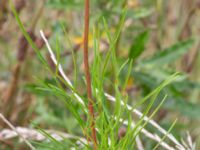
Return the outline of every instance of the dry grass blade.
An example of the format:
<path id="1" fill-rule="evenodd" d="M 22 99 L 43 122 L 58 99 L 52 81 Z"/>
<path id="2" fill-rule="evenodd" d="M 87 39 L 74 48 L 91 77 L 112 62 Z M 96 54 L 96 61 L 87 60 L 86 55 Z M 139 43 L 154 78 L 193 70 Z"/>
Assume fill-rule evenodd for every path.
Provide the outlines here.
<path id="1" fill-rule="evenodd" d="M 24 137 L 24 139 L 28 140 L 39 141 L 43 141 L 47 139 L 43 134 L 38 131 L 37 130 L 24 127 L 15 127 L 15 130 L 9 129 L 4 129 L 0 131 L 0 139 L 2 140 L 6 140 L 11 139 L 17 137 L 19 137 L 19 134 Z M 80 137 L 70 134 L 58 131 L 52 130 L 43 130 L 49 134 L 58 141 L 61 141 L 65 139 L 73 139 L 77 140 L 77 144 L 79 140 L 80 142 L 81 143 L 86 144 L 87 142 L 87 140 L 81 137 Z M 16 132 L 16 130 L 19 133 L 18 135 Z"/>
<path id="2" fill-rule="evenodd" d="M 36 150 L 28 140 L 24 138 L 24 136 L 19 132 L 18 131 L 7 119 L 3 116 L 4 115 L 0 113 L 0 118 L 14 131 L 27 145 L 28 146 L 33 150 Z"/>

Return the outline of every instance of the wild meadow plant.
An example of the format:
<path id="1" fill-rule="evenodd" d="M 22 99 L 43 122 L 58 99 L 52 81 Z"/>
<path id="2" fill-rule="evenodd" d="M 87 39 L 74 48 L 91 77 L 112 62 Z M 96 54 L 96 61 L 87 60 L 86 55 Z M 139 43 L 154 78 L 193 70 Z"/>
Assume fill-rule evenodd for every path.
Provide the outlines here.
<path id="1" fill-rule="evenodd" d="M 139 54 L 140 49 L 138 49 L 138 53 L 133 53 L 133 57 L 128 59 L 121 65 L 119 64 L 115 50 L 119 36 L 123 28 L 126 17 L 126 7 L 122 12 L 118 27 L 114 35 L 111 34 L 106 18 L 101 18 L 99 22 L 103 27 L 109 42 L 109 49 L 105 56 L 100 53 L 100 30 L 97 25 L 93 27 L 93 48 L 94 58 L 92 63 L 89 63 L 87 54 L 91 52 L 88 49 L 89 17 L 90 4 L 89 0 L 85 0 L 85 16 L 83 49 L 85 76 L 84 80 L 86 89 L 87 96 L 79 94 L 77 79 L 77 72 L 78 68 L 77 64 L 77 60 L 72 49 L 72 56 L 74 64 L 74 73 L 73 82 L 65 73 L 61 64 L 60 51 L 60 47 L 58 46 L 53 50 L 42 30 L 41 29 L 40 34 L 45 43 L 51 58 L 55 66 L 55 70 L 52 70 L 48 63 L 38 49 L 23 25 L 15 9 L 11 2 L 11 9 L 22 32 L 27 41 L 35 51 L 39 59 L 49 73 L 51 73 L 54 83 L 46 82 L 41 79 L 37 79 L 39 86 L 34 89 L 37 90 L 43 91 L 57 97 L 57 100 L 61 100 L 63 104 L 74 118 L 79 126 L 79 135 L 74 135 L 77 133 L 73 133 L 68 136 L 63 133 L 61 134 L 37 127 L 38 130 L 31 129 L 26 131 L 34 132 L 36 135 L 45 137 L 47 140 L 42 141 L 31 139 L 31 142 L 24 138 L 23 134 L 29 134 L 26 132 L 21 132 L 26 129 L 16 128 L 10 125 L 4 116 L 0 116 L 12 129 L 15 133 L 21 137 L 31 149 L 89 149 L 101 150 L 110 149 L 133 149 L 144 150 L 145 148 L 140 136 L 144 136 L 156 142 L 154 149 L 157 149 L 159 146 L 167 150 L 173 150 L 177 149 L 182 150 L 192 150 L 196 148 L 188 134 L 187 142 L 181 141 L 181 142 L 173 135 L 170 132 L 176 123 L 176 119 L 167 131 L 152 119 L 166 99 L 167 95 L 162 95 L 161 92 L 165 87 L 179 79 L 180 77 L 179 73 L 172 74 L 169 78 L 165 80 L 151 92 L 146 96 L 136 101 L 133 107 L 129 104 L 132 99 L 125 91 L 131 71 L 134 66 L 134 59 L 135 55 Z M 113 95 L 107 93 L 104 87 L 106 80 L 110 78 L 106 73 L 110 65 L 113 69 L 114 83 L 112 83 L 113 87 Z M 119 84 L 121 72 L 126 67 L 128 68 L 122 86 Z M 160 133 L 159 135 L 148 130 L 147 125 L 154 127 Z M 144 106 L 145 108 L 143 112 L 139 111 L 139 106 Z M 63 29 L 66 39 L 70 39 L 66 31 Z M 151 109 L 156 101 L 157 106 L 153 110 Z M 86 118 L 83 118 L 83 113 Z M 137 116 L 137 120 L 134 116 L 133 115 Z"/>

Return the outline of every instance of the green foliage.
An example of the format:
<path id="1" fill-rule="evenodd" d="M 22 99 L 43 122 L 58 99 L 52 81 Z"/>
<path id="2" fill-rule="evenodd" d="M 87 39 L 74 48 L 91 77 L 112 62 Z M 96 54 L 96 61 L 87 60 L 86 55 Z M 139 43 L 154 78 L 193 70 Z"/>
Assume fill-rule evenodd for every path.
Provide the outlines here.
<path id="1" fill-rule="evenodd" d="M 156 114 L 160 108 L 164 108 L 168 111 L 178 112 L 180 116 L 185 117 L 191 120 L 199 119 L 200 109 L 198 104 L 190 102 L 189 95 L 193 90 L 200 88 L 200 84 L 190 81 L 186 73 L 177 73 L 175 65 L 178 61 L 194 44 L 194 40 L 190 39 L 184 41 L 180 41 L 169 47 L 162 50 L 156 50 L 154 54 L 143 59 L 138 59 L 142 54 L 148 51 L 147 45 L 151 37 L 151 28 L 147 29 L 139 24 L 141 30 L 136 32 L 134 40 L 124 39 L 131 43 L 128 54 L 124 57 L 116 50 L 120 40 L 124 40 L 123 34 L 127 33 L 125 25 L 127 19 L 139 20 L 139 22 L 153 13 L 153 9 L 146 7 L 142 7 L 132 10 L 123 9 L 123 1 L 96 1 L 93 2 L 93 7 L 98 4 L 102 5 L 107 4 L 105 8 L 98 8 L 103 11 L 98 17 L 94 16 L 98 23 L 94 27 L 92 36 L 93 44 L 92 48 L 94 54 L 91 55 L 93 59 L 90 65 L 90 70 L 92 78 L 92 86 L 93 98 L 95 101 L 95 112 L 97 112 L 95 123 L 95 127 L 98 131 L 97 136 L 99 142 L 98 149 L 132 149 L 136 148 L 136 138 L 149 122 Z M 30 45 L 35 51 L 38 58 L 49 72 L 46 73 L 48 77 L 44 78 L 37 77 L 36 83 L 25 85 L 24 89 L 37 97 L 37 101 L 35 112 L 37 115 L 33 121 L 33 126 L 37 126 L 52 127 L 62 129 L 71 133 L 80 135 L 87 138 L 89 137 L 91 132 L 87 104 L 88 101 L 85 94 L 85 83 L 82 79 L 83 74 L 78 69 L 80 65 L 81 57 L 73 51 L 73 46 L 70 40 L 70 35 L 66 32 L 64 23 L 62 26 L 64 33 L 56 36 L 56 41 L 53 45 L 58 63 L 54 71 L 51 69 L 43 55 L 38 49 L 30 37 L 23 25 L 12 3 L 11 8 L 21 31 Z M 74 70 L 74 77 L 69 76 L 75 81 L 70 84 L 59 74 L 59 65 L 61 62 L 65 64 L 65 58 L 61 57 L 61 48 L 64 48 L 64 44 L 60 42 L 58 36 L 64 36 L 68 43 L 71 51 Z M 78 139 L 66 139 L 63 141 L 58 141 L 44 130 L 39 127 L 39 131 L 50 141 L 39 143 L 40 142 L 32 143 L 39 149 L 64 149 L 67 147 L 74 147 L 79 150 Z M 78 9 L 83 8 L 83 1 L 63 0 L 47 0 L 47 6 L 59 9 L 76 8 Z M 131 87 L 138 87 L 140 91 L 138 95 L 133 98 L 127 89 L 130 80 L 133 80 Z M 132 110 L 139 108 L 143 111 L 143 115 L 136 120 L 132 115 Z M 125 136 L 119 139 L 118 134 L 120 129 L 127 120 Z M 101 52 L 100 47 L 102 39 L 108 43 L 108 47 L 106 52 Z M 108 96 L 106 96 L 106 90 L 114 95 L 115 103 L 108 102 Z M 91 143 L 83 143 L 83 149 L 92 149 Z M 119 15 L 117 23 L 113 23 L 111 19 L 115 15 Z M 155 150 L 163 140 L 168 136 L 164 135 L 161 141 L 155 145 Z M 176 120 L 170 127 L 168 132 L 170 132 L 175 125 Z M 126 106 L 126 104 L 132 105 L 131 109 Z M 84 101 L 80 104 L 79 98 Z M 147 116 L 149 116 L 148 120 L 143 119 Z M 126 51 L 127 46 L 122 51 Z M 59 28 L 56 23 L 56 28 Z M 130 33 L 135 33 L 135 30 Z M 103 35 L 106 34 L 106 39 Z"/>
<path id="2" fill-rule="evenodd" d="M 74 9 L 81 8 L 79 7 L 83 6 L 84 2 L 80 0 L 47 0 L 47 2 L 46 2 L 48 7 L 59 9 L 65 9 L 67 8 Z"/>
<path id="3" fill-rule="evenodd" d="M 157 66 L 164 65 L 165 65 L 169 63 L 173 62 L 179 58 L 188 51 L 189 47 L 190 49 L 194 42 L 194 41 L 190 39 L 185 41 L 179 42 L 170 47 L 163 50 L 161 50 L 155 54 L 155 55 L 148 59 L 142 62 L 142 64 L 147 65 L 152 65 L 152 64 Z"/>
<path id="4" fill-rule="evenodd" d="M 141 7 L 143 8 L 138 8 L 131 10 L 129 10 L 127 15 L 134 19 L 139 19 L 147 17 L 151 15 L 153 11 L 151 8 Z"/>
<path id="5" fill-rule="evenodd" d="M 134 41 L 130 48 L 129 53 L 129 58 L 133 59 L 134 60 L 138 58 L 142 53 L 145 49 L 145 46 L 148 40 L 149 36 L 149 35 L 148 31 L 145 31 L 143 32 L 138 35 L 137 36 L 134 40 Z"/>

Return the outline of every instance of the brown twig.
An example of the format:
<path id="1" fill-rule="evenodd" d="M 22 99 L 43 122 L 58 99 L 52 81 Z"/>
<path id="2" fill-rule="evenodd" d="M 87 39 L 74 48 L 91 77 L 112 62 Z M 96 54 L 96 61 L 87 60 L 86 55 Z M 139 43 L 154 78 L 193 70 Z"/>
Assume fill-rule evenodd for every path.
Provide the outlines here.
<path id="1" fill-rule="evenodd" d="M 94 109 L 94 103 L 92 99 L 92 94 L 91 83 L 91 79 L 89 69 L 88 52 L 88 42 L 89 26 L 89 16 L 90 2 L 89 0 L 85 0 L 85 9 L 84 24 L 84 59 L 85 73 L 87 85 L 87 96 L 89 101 L 88 108 L 91 121 L 91 128 L 92 132 L 91 136 L 94 144 L 94 149 L 96 150 L 97 148 L 97 144 L 96 133 L 95 126 Z"/>
<path id="2" fill-rule="evenodd" d="M 7 6 L 8 2 L 7 4 L 7 0 L 1 0 L 0 3 L 0 32 L 2 28 L 4 23 L 6 22 L 7 18 L 8 9 Z"/>

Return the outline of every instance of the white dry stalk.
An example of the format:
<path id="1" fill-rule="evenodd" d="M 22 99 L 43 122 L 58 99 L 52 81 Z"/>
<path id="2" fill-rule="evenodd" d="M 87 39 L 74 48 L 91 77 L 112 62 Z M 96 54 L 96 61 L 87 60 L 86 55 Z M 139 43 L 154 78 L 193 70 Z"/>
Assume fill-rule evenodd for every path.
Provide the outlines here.
<path id="1" fill-rule="evenodd" d="M 190 148 L 195 149 L 195 145 L 192 141 L 191 134 L 190 136 L 189 132 L 187 132 L 187 140 L 190 147 Z"/>
<path id="2" fill-rule="evenodd" d="M 148 118 L 147 116 L 144 116 L 144 118 L 142 118 L 156 128 L 162 133 L 165 135 L 173 142 L 179 147 L 183 149 L 180 150 L 185 150 L 184 146 L 181 145 L 179 141 L 178 143 L 178 140 L 171 134 L 170 134 L 157 123 L 153 120 Z M 130 105 L 126 104 L 126 106 L 128 110 L 132 110 L 134 114 L 135 113 L 138 117 L 139 115 L 139 118 L 143 117 L 143 113 L 142 113 L 138 110 L 137 109 L 133 109 Z M 116 101 L 115 97 L 112 96 L 106 93 L 105 92 L 105 96 L 111 101 L 114 102 Z M 123 101 L 121 101 L 121 105 L 123 106 L 125 105 Z"/>
<path id="3" fill-rule="evenodd" d="M 18 131 L 4 116 L 4 115 L 0 113 L 0 117 L 4 123 L 5 123 L 19 136 L 27 145 L 28 146 L 32 149 L 30 150 L 36 150 L 32 144 L 19 132 Z"/>
<path id="4" fill-rule="evenodd" d="M 158 135 L 154 134 L 151 133 L 144 128 L 143 129 L 140 125 L 139 127 L 139 130 L 141 130 L 141 132 L 149 138 L 159 143 L 161 143 L 159 144 L 167 150 L 176 150 L 174 148 L 170 146 L 166 143 L 163 141 L 162 140 Z M 128 126 L 128 121 L 126 120 L 120 119 L 120 122 L 124 123 L 122 124 Z M 134 128 L 135 126 L 134 122 L 132 122 L 131 127 Z"/>
<path id="5" fill-rule="evenodd" d="M 179 150 L 186 150 L 186 148 L 179 142 L 178 141 L 172 134 L 170 134 L 157 123 L 153 120 L 146 116 L 145 115 L 144 120 L 147 121 L 159 131 L 163 134 L 167 136 L 176 146 Z M 51 56 L 52 61 L 53 61 L 56 66 L 58 65 L 59 68 L 58 68 L 62 76 L 69 85 L 72 86 L 72 84 L 68 77 L 65 74 L 63 70 L 61 65 L 59 64 L 58 63 L 54 54 L 47 39 L 46 38 L 42 30 L 40 30 L 41 37 L 42 37 L 44 41 Z M 159 143 L 161 139 L 158 135 L 154 134 L 152 137 L 152 134 L 148 132 L 148 131 L 144 129 L 143 132 L 145 135 L 153 140 L 159 141 Z M 136 109 L 133 109 L 130 105 L 126 105 L 126 106 L 128 110 L 132 110 L 134 114 L 135 113 L 140 119 L 143 115 L 143 113 Z M 106 93 L 104 93 L 107 98 L 111 101 L 116 102 L 116 98 Z M 79 102 L 84 105 L 84 103 L 80 96 L 72 91 Z M 161 142 L 164 144 L 161 144 L 164 148 L 169 147 L 167 148 L 171 148 L 170 146 L 168 147 L 168 144 L 164 142 Z M 123 106 L 125 105 L 123 101 L 121 101 L 121 105 Z M 172 150 L 174 149 L 170 149 L 168 150 Z"/>
<path id="6" fill-rule="evenodd" d="M 136 143 L 138 150 L 144 150 L 144 147 L 140 138 L 139 135 L 136 137 Z"/>
<path id="7" fill-rule="evenodd" d="M 0 139 L 2 140 L 6 140 L 14 138 L 20 136 L 18 137 L 24 136 L 22 137 L 26 140 L 43 141 L 47 139 L 43 134 L 38 131 L 37 130 L 23 127 L 15 127 L 15 130 L 8 129 L 4 129 L 0 131 Z M 80 141 L 80 143 L 86 144 L 87 142 L 87 140 L 81 137 L 77 137 L 77 136 L 71 134 L 65 133 L 59 131 L 49 130 L 43 130 L 47 133 L 52 137 L 58 141 L 61 141 L 65 139 L 76 139 L 78 144 L 78 141 Z"/>
<path id="8" fill-rule="evenodd" d="M 58 66 L 59 71 L 61 74 L 61 75 L 70 87 L 72 87 L 72 84 L 68 77 L 66 76 L 61 65 L 59 64 L 58 63 L 54 54 L 52 50 L 51 51 L 50 43 L 49 45 L 48 41 L 45 36 L 43 32 L 44 31 L 40 31 L 41 36 L 43 39 L 45 43 L 50 54 L 50 56 L 53 62 L 56 66 Z M 72 91 L 75 96 L 79 102 L 83 105 L 84 105 L 84 101 L 81 99 L 79 95 Z"/>
<path id="9" fill-rule="evenodd" d="M 183 139 L 181 139 L 183 145 L 185 145 L 185 146 L 188 150 L 195 150 L 196 149 L 196 146 L 195 143 L 192 142 L 192 138 L 191 138 L 191 135 L 189 134 L 189 132 L 187 132 L 187 139 L 186 139 L 186 142 Z M 186 144 L 187 143 L 187 144 Z"/>

